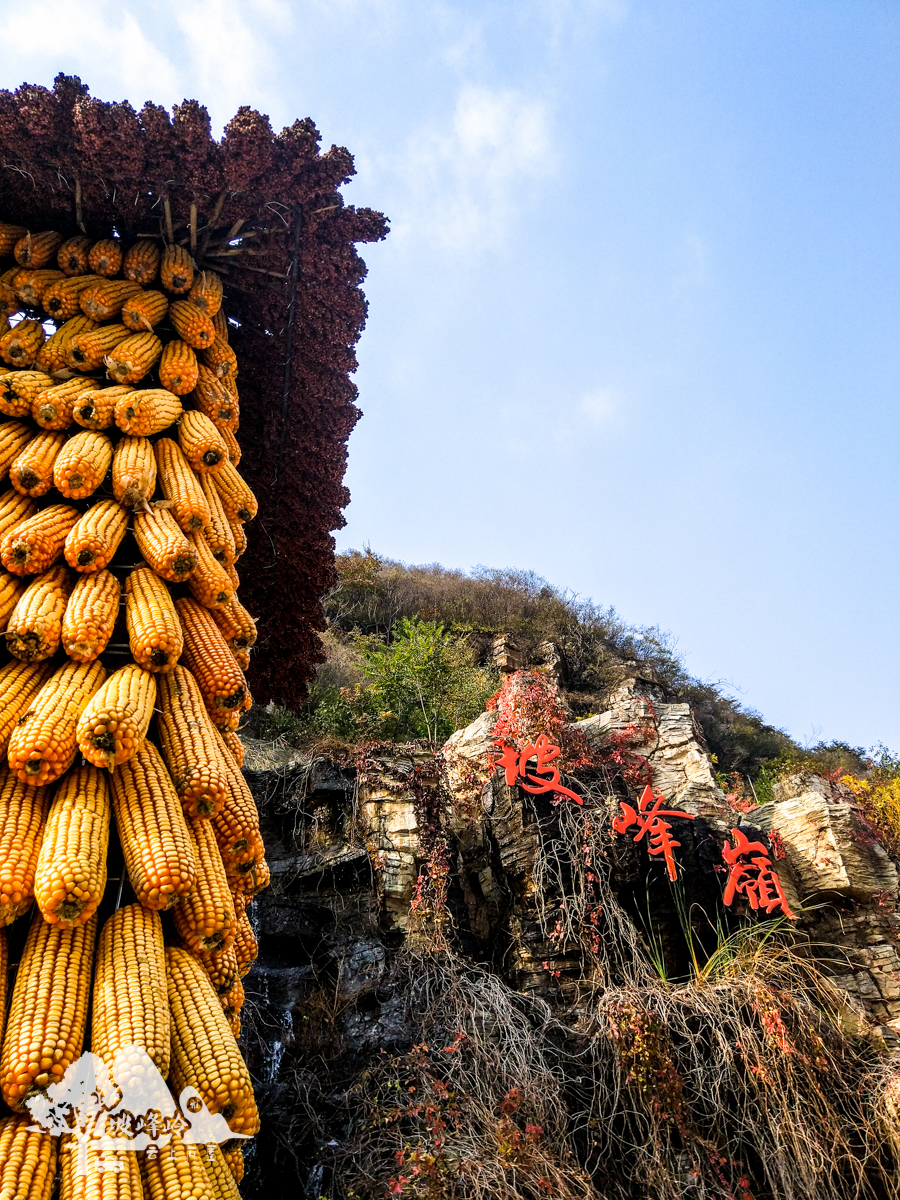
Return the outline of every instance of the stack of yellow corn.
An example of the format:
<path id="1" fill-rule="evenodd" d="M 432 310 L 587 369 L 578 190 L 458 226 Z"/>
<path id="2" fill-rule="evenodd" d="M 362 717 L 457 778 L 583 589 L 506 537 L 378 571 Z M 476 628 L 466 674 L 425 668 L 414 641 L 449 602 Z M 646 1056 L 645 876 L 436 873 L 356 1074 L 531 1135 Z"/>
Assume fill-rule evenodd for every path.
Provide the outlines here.
<path id="1" fill-rule="evenodd" d="M 110 1064 L 126 1045 L 144 1048 L 177 1097 L 188 1086 L 237 1133 L 254 1134 L 259 1122 L 250 1080 L 237 1046 L 244 977 L 257 953 L 247 906 L 268 880 L 257 810 L 243 776 L 238 722 L 251 701 L 244 673 L 256 635 L 254 620 L 239 602 L 236 563 L 246 544 L 243 525 L 256 514 L 256 499 L 238 472 L 238 362 L 228 340 L 221 278 L 196 268 L 186 248 L 146 237 L 126 249 L 114 237 L 100 241 L 0 224 L 0 252 L 10 263 L 0 274 L 0 581 L 0 619 L 9 657 L 0 674 L 0 1093 L 13 1115 L 0 1119 L 0 1195 L 49 1196 L 58 1171 L 61 1200 L 89 1193 L 103 1162 L 90 1150 L 87 1177 L 76 1169 L 77 1143 L 29 1128 L 25 1101 L 48 1090 L 88 1048 Z M 240 1151 L 227 1144 L 198 1173 L 189 1145 L 174 1142 L 161 1159 L 113 1166 L 122 1195 L 234 1195 L 243 1167 Z M 7 1013 L 7 929 L 19 917 L 31 922 L 15 975 Z"/>

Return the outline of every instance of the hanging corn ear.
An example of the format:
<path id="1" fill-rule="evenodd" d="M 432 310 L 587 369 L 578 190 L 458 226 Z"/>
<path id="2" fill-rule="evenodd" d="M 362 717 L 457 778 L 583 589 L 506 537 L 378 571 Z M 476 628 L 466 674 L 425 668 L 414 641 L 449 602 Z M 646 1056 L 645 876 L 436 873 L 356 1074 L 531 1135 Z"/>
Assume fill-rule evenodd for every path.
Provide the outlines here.
<path id="1" fill-rule="evenodd" d="M 211 345 L 215 339 L 215 330 L 209 317 L 190 301 L 174 301 L 169 308 L 169 319 L 179 338 L 195 349 L 202 349 Z"/>
<path id="2" fill-rule="evenodd" d="M 218 732 L 223 742 L 239 768 L 243 768 L 245 753 L 243 743 L 236 732 L 218 726 Z"/>
<path id="3" fill-rule="evenodd" d="M 9 318 L 20 310 L 20 303 L 11 282 L 5 282 L 4 277 L 0 277 L 0 315 L 8 320 Z"/>
<path id="4" fill-rule="evenodd" d="M 250 650 L 246 648 L 241 648 L 236 646 L 233 641 L 229 641 L 228 644 L 238 666 L 246 673 L 250 667 Z"/>
<path id="5" fill-rule="evenodd" d="M 247 913 L 247 897 L 243 895 L 236 895 L 235 900 L 235 907 L 237 923 L 234 951 L 238 966 L 239 975 L 243 977 L 248 973 L 253 963 L 258 958 L 258 942 Z"/>
<path id="6" fill-rule="evenodd" d="M 258 507 L 254 494 L 233 465 L 226 461 L 213 477 L 215 486 L 219 492 L 226 515 L 230 521 L 247 522 L 257 515 Z"/>
<path id="7" fill-rule="evenodd" d="M 223 310 L 221 308 L 212 318 L 217 341 L 227 345 L 229 341 L 229 330 L 227 320 Z"/>
<path id="8" fill-rule="evenodd" d="M 123 252 L 120 244 L 116 239 L 108 238 L 95 242 L 88 253 L 88 261 L 90 270 L 106 278 L 113 278 L 118 274 L 122 266 Z"/>
<path id="9" fill-rule="evenodd" d="M 182 406 L 180 398 L 162 388 L 136 390 L 121 398 L 116 404 L 115 417 L 116 423 L 123 432 L 131 436 L 150 436 L 166 429 L 179 419 L 182 413 Z"/>
<path id="10" fill-rule="evenodd" d="M 84 925 L 95 913 L 103 897 L 107 878 L 107 852 L 110 832 L 111 806 L 109 784 L 103 773 L 91 766 L 82 766 L 67 774 L 56 789 L 47 819 L 35 876 L 35 900 L 45 922 L 68 928 Z"/>
<path id="11" fill-rule="evenodd" d="M 214 473 L 221 469 L 228 457 L 227 449 L 220 432 L 209 417 L 202 412 L 190 411 L 184 413 L 179 423 L 178 437 L 181 449 L 193 469 L 200 475 L 210 472 Z"/>
<path id="12" fill-rule="evenodd" d="M 223 808 L 226 800 L 226 778 L 219 763 L 215 741 L 217 734 L 209 719 L 197 682 L 188 670 L 176 665 L 173 670 L 158 678 L 158 707 L 156 715 L 156 726 L 162 754 L 185 813 L 190 817 L 207 818 Z"/>
<path id="13" fill-rule="evenodd" d="M 198 364 L 196 354 L 192 348 L 180 340 L 173 340 L 166 345 L 162 352 L 158 370 L 160 381 L 163 387 L 179 396 L 188 395 L 196 386 L 198 375 Z"/>
<path id="14" fill-rule="evenodd" d="M 234 941 L 236 921 L 233 903 L 219 849 L 209 821 L 199 818 L 188 818 L 188 824 L 194 843 L 197 865 L 197 879 L 191 893 L 182 899 L 174 914 L 175 927 L 183 943 L 194 952 L 212 952 L 230 948 Z"/>
<path id="15" fill-rule="evenodd" d="M 209 1154 L 205 1153 L 202 1157 L 203 1166 L 207 1173 L 212 1187 L 214 1200 L 240 1200 L 240 1193 L 229 1166 L 221 1149 L 218 1144 L 209 1143 Z"/>
<path id="16" fill-rule="evenodd" d="M 24 267 L 40 268 L 53 261 L 59 248 L 64 240 L 62 234 L 55 231 L 48 231 L 39 233 L 26 232 L 15 244 L 13 254 L 17 263 Z"/>
<path id="17" fill-rule="evenodd" d="M 150 909 L 165 910 L 178 903 L 196 884 L 196 864 L 191 837 L 175 791 L 164 765 L 152 743 L 145 741 L 136 755 L 118 768 L 112 775 L 113 802 L 117 826 L 131 885 L 139 902 Z"/>
<path id="18" fill-rule="evenodd" d="M 136 662 L 150 672 L 162 673 L 173 670 L 183 650 L 183 635 L 180 621 L 168 587 L 150 568 L 141 567 L 131 572 L 126 583 L 126 621 L 131 652 Z"/>
<path id="19" fill-rule="evenodd" d="M 59 1154 L 59 1187 L 58 1200 L 144 1200 L 138 1153 L 117 1148 L 106 1149 L 98 1134 L 96 1141 L 77 1138 L 69 1134 L 62 1136 Z"/>
<path id="20" fill-rule="evenodd" d="M 91 239 L 84 236 L 75 236 L 64 241 L 60 246 L 57 253 L 57 263 L 61 270 L 68 276 L 74 277 L 86 274 L 89 268 L 88 256 L 91 244 Z"/>
<path id="21" fill-rule="evenodd" d="M 105 279 L 88 287 L 81 292 L 79 300 L 81 309 L 85 316 L 97 322 L 109 321 L 120 314 L 126 301 L 141 291 L 140 285 L 124 280 Z"/>
<path id="22" fill-rule="evenodd" d="M 214 559 L 221 564 L 233 563 L 235 555 L 234 539 L 217 490 L 214 486 L 208 474 L 201 474 L 199 478 L 200 484 L 210 515 L 208 523 L 203 527 L 203 533 Z"/>
<path id="23" fill-rule="evenodd" d="M 23 1110 L 27 1099 L 45 1093 L 48 1087 L 59 1080 L 82 1053 L 86 1026 L 96 923 L 96 917 L 73 930 L 48 924 L 37 914 L 32 921 L 17 973 L 0 1060 L 0 1094 L 12 1110 Z"/>
<path id="24" fill-rule="evenodd" d="M 241 706 L 247 693 L 246 682 L 235 662 L 221 633 L 207 609 L 192 599 L 182 598 L 175 602 L 184 632 L 183 664 L 194 674 L 207 709 L 216 724 L 225 723 L 230 713 Z"/>
<path id="25" fill-rule="evenodd" d="M 134 333 L 121 342 L 105 359 L 108 377 L 119 384 L 136 384 L 145 377 L 160 356 L 162 349 L 162 343 L 153 333 Z"/>
<path id="26" fill-rule="evenodd" d="M 240 978 L 238 961 L 234 945 L 217 952 L 195 952 L 196 956 L 203 966 L 218 997 L 228 994 Z"/>
<path id="27" fill-rule="evenodd" d="M 93 993 L 91 1046 L 110 1068 L 114 1060 L 121 1065 L 127 1048 L 136 1046 L 147 1054 L 164 1079 L 169 1073 L 171 1026 L 167 995 L 165 953 L 161 919 L 158 913 L 138 904 L 131 904 L 113 913 L 103 926 L 98 942 Z"/>
<path id="28" fill-rule="evenodd" d="M 126 385 L 92 389 L 81 394 L 74 408 L 73 413 L 75 422 L 85 428 L 97 431 L 109 429 L 115 425 L 115 406 L 119 399 L 133 389 Z"/>
<path id="29" fill-rule="evenodd" d="M 134 757 L 145 740 L 156 699 L 156 681 L 154 676 L 135 664 L 128 664 L 112 674 L 91 699 L 81 714 L 76 732 L 79 748 L 86 759 L 96 766 L 110 771 Z"/>
<path id="30" fill-rule="evenodd" d="M 141 238 L 125 252 L 123 262 L 122 273 L 126 279 L 144 286 L 154 281 L 158 274 L 161 255 L 161 248 L 156 242 L 148 238 Z"/>
<path id="31" fill-rule="evenodd" d="M 53 377 L 43 372 L 22 370 L 7 372 L 0 380 L 0 412 L 11 417 L 30 417 L 34 399 L 38 394 L 54 385 Z"/>
<path id="32" fill-rule="evenodd" d="M 80 397 L 94 386 L 91 381 L 75 377 L 38 393 L 32 404 L 32 417 L 38 425 L 45 429 L 57 431 L 67 429 L 74 423 L 74 408 Z"/>
<path id="33" fill-rule="evenodd" d="M 169 998 L 172 1015 L 172 1061 L 169 1083 L 178 1095 L 186 1087 L 194 1087 L 212 1113 L 221 1113 L 233 1132 L 251 1135 L 258 1131 L 259 1119 L 248 1072 L 213 988 L 201 964 L 186 950 L 176 947 L 167 947 L 166 954 Z"/>
<path id="34" fill-rule="evenodd" d="M 6 257 L 12 254 L 16 245 L 28 232 L 27 227 L 6 223 L 0 223 L 0 256 Z"/>
<path id="35" fill-rule="evenodd" d="M 221 435 L 226 445 L 228 453 L 229 460 L 233 466 L 237 467 L 241 460 L 242 453 L 238 442 L 232 429 L 228 426 L 223 426 L 220 430 Z"/>
<path id="36" fill-rule="evenodd" d="M 146 1154 L 141 1156 L 140 1164 L 144 1200 L 214 1200 L 212 1187 L 201 1161 L 205 1148 L 186 1144 L 180 1134 L 174 1133 L 164 1152 L 150 1158 Z"/>
<path id="37" fill-rule="evenodd" d="M 190 533 L 202 530 L 210 520 L 209 508 L 199 481 L 178 445 L 170 438 L 161 438 L 155 445 L 159 484 L 164 497 L 170 502 L 170 510 L 184 533 Z"/>
<path id="38" fill-rule="evenodd" d="M 228 577 L 234 592 L 237 593 L 240 587 L 240 580 L 239 575 L 234 564 L 227 564 L 227 563 L 222 565 Z"/>
<path id="39" fill-rule="evenodd" d="M 114 556 L 127 531 L 128 513 L 116 501 L 107 499 L 96 502 L 80 518 L 70 531 L 66 539 L 64 549 L 66 560 L 74 570 L 87 574 L 98 572 L 107 566 Z"/>
<path id="40" fill-rule="evenodd" d="M 62 625 L 62 645 L 66 655 L 79 662 L 92 662 L 106 649 L 112 635 L 119 612 L 121 588 L 117 579 L 108 570 L 101 570 L 94 573 L 81 576 L 73 589 L 67 605 Z"/>
<path id="41" fill-rule="evenodd" d="M 24 661 L 39 661 L 50 658 L 59 647 L 65 610 L 73 587 L 72 577 L 65 567 L 57 566 L 34 578 L 23 593 L 10 616 L 5 634 L 7 649 L 17 658 Z"/>
<path id="42" fill-rule="evenodd" d="M 120 342 L 130 335 L 130 330 L 123 324 L 98 325 L 94 330 L 74 335 L 69 341 L 65 352 L 67 365 L 73 369 L 87 372 L 99 369 L 103 364 L 104 360 Z"/>
<path id="43" fill-rule="evenodd" d="M 14 460 L 9 470 L 9 480 L 15 489 L 23 495 L 34 497 L 44 496 L 53 484 L 53 469 L 55 461 L 66 442 L 66 432 L 43 431 L 32 438 Z"/>
<path id="44" fill-rule="evenodd" d="M 160 267 L 160 276 L 163 286 L 167 291 L 175 293 L 185 293 L 190 291 L 194 276 L 194 269 L 191 257 L 187 250 L 177 245 L 167 245 L 163 251 Z"/>
<path id="45" fill-rule="evenodd" d="M 46 338 L 46 334 L 40 322 L 32 319 L 25 319 L 0 337 L 0 356 L 5 362 L 17 367 L 27 367 L 33 364 L 38 353 Z"/>
<path id="46" fill-rule="evenodd" d="M 76 730 L 79 717 L 93 694 L 102 684 L 107 674 L 99 662 L 87 664 L 66 662 L 40 689 L 10 735 L 8 750 L 9 765 L 22 782 L 42 786 L 59 778 L 73 762 L 77 748 Z"/>
<path id="47" fill-rule="evenodd" d="M 18 575 L 38 574 L 48 569 L 62 553 L 67 535 L 81 516 L 74 508 L 57 503 L 44 509 L 12 529 L 0 541 L 0 558 L 7 570 Z"/>
<path id="48" fill-rule="evenodd" d="M 179 528 L 174 517 L 167 509 L 155 508 L 150 512 L 134 511 L 134 536 L 140 553 L 149 566 L 159 575 L 170 582 L 180 582 L 186 579 L 197 565 L 196 551 Z"/>
<path id="49" fill-rule="evenodd" d="M 234 894 L 242 893 L 251 898 L 255 896 L 270 886 L 270 870 L 264 856 L 264 849 L 260 838 L 258 856 L 252 865 L 247 863 L 227 868 L 229 886 Z"/>
<path id="50" fill-rule="evenodd" d="M 122 307 L 121 320 L 133 332 L 152 332 L 154 327 L 162 321 L 168 312 L 169 301 L 160 291 L 142 291 L 127 299 Z"/>
<path id="51" fill-rule="evenodd" d="M 156 461 L 152 445 L 145 437 L 124 437 L 115 446 L 112 467 L 112 483 L 113 493 L 117 501 L 127 508 L 146 508 L 156 489 Z"/>
<path id="52" fill-rule="evenodd" d="M 223 284 L 220 276 L 213 271 L 203 271 L 195 278 L 187 298 L 211 319 L 218 313 L 221 307 L 223 295 Z"/>
<path id="53" fill-rule="evenodd" d="M 11 1116 L 0 1119 L 0 1196 L 14 1200 L 50 1200 L 56 1178 L 58 1137 L 40 1131 L 34 1124 L 34 1118 L 29 1114 L 24 1116 Z"/>
<path id="54" fill-rule="evenodd" d="M 233 395 L 222 381 L 205 365 L 198 365 L 198 381 L 190 397 L 198 410 L 204 414 L 216 425 L 220 427 L 224 424 L 231 424 L 237 417 L 237 403 Z"/>
<path id="55" fill-rule="evenodd" d="M 258 809 L 244 777 L 224 745 L 216 745 L 217 761 L 225 777 L 227 789 L 225 806 L 210 818 L 226 867 L 237 863 L 251 864 L 262 855 Z"/>
<path id="56" fill-rule="evenodd" d="M 92 331 L 98 325 L 81 314 L 70 318 L 46 341 L 37 354 L 34 365 L 36 370 L 49 373 L 61 371 L 68 367 L 66 356 L 70 339 L 78 334 Z M 52 379 L 46 386 L 52 386 Z"/>
<path id="57" fill-rule="evenodd" d="M 27 587 L 25 579 L 13 575 L 6 572 L 0 572 L 0 630 L 5 630 L 10 615 Z"/>
<path id="58" fill-rule="evenodd" d="M 244 1175 L 244 1168 L 243 1151 L 239 1148 L 223 1152 L 223 1156 L 236 1183 L 240 1183 Z"/>
<path id="59" fill-rule="evenodd" d="M 229 523 L 235 545 L 235 561 L 237 561 L 245 551 L 247 547 L 247 537 L 242 522 L 229 520 Z"/>
<path id="60" fill-rule="evenodd" d="M 42 304 L 46 312 L 55 319 L 65 321 L 78 316 L 87 321 L 81 309 L 80 297 L 87 288 L 102 282 L 102 277 L 97 275 L 83 275 L 72 278 L 65 278 L 51 284 L 43 294 Z M 90 325 L 95 326 L 97 321 L 92 321 Z"/>
<path id="61" fill-rule="evenodd" d="M 50 804 L 50 788 L 25 785 L 5 766 L 0 766 L 0 927 L 10 924 L 31 906 L 34 896 L 35 875 Z"/>
<path id="62" fill-rule="evenodd" d="M 209 609 L 216 609 L 231 602 L 234 598 L 234 592 L 224 567 L 215 560 L 203 534 L 201 532 L 188 535 L 197 555 L 197 565 L 187 581 L 190 590 L 195 600 Z"/>
<path id="63" fill-rule="evenodd" d="M 240 1025 L 239 1016 L 244 1003 L 245 995 L 243 986 L 239 978 L 229 991 L 219 997 L 222 1008 L 237 1039 L 240 1035 Z"/>
<path id="64" fill-rule="evenodd" d="M 212 616 L 226 640 L 233 641 L 237 648 L 250 648 L 255 644 L 257 637 L 256 622 L 239 600 L 235 599 L 232 602 L 212 612 Z"/>
<path id="65" fill-rule="evenodd" d="M 28 710 L 34 697 L 51 676 L 52 668 L 48 662 L 25 663 L 16 659 L 0 668 L 0 760 L 6 761 L 9 738 L 21 715 Z"/>
<path id="66" fill-rule="evenodd" d="M 113 447 L 109 438 L 103 433 L 86 430 L 77 434 L 68 441 L 54 463 L 53 478 L 57 490 L 63 495 L 72 499 L 84 498 L 93 494 L 105 478 L 112 461 Z"/>
<path id="67" fill-rule="evenodd" d="M 24 270 L 17 275 L 14 282 L 14 289 L 21 304 L 26 307 L 35 308 L 42 306 L 43 298 L 46 293 L 52 286 L 65 280 L 65 275 L 59 270 Z"/>

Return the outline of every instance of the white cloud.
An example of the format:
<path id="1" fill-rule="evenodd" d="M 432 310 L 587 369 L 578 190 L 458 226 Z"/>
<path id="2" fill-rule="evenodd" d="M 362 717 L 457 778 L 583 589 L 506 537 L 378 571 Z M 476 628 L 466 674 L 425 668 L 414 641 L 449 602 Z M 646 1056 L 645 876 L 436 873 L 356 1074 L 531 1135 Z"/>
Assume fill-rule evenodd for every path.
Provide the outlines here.
<path id="1" fill-rule="evenodd" d="M 600 386 L 584 395 L 578 405 L 578 410 L 581 416 L 586 419 L 587 423 L 595 427 L 604 427 L 617 415 L 622 406 L 624 398 L 622 394 L 618 389 L 608 386 Z"/>

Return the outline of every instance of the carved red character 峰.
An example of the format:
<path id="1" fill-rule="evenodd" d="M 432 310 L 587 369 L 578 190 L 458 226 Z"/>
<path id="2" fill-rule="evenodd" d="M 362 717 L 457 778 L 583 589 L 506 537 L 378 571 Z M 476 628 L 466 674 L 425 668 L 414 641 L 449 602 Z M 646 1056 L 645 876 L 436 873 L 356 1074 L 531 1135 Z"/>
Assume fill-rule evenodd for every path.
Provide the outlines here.
<path id="1" fill-rule="evenodd" d="M 504 770 L 506 784 L 511 787 L 517 785 L 533 795 L 552 792 L 561 797 L 566 797 L 580 805 L 584 802 L 578 795 L 560 784 L 560 771 L 550 763 L 559 756 L 561 750 L 544 734 L 540 734 L 534 744 L 527 744 L 519 750 L 503 742 L 495 742 L 501 752 L 494 765 Z M 534 768 L 529 765 L 533 758 L 535 762 Z"/>
<path id="2" fill-rule="evenodd" d="M 768 914 L 778 909 L 791 920 L 797 920 L 796 916 L 790 909 L 777 873 L 772 865 L 767 847 L 759 841 L 750 842 L 747 836 L 738 829 L 732 828 L 733 846 L 726 840 L 722 854 L 723 858 L 730 868 L 723 899 L 725 905 L 730 906 L 738 894 L 745 896 L 753 910 L 764 909 Z"/>
<path id="3" fill-rule="evenodd" d="M 637 809 L 624 802 L 620 802 L 621 814 L 613 820 L 612 826 L 616 833 L 626 833 L 636 826 L 638 831 L 633 840 L 638 843 L 648 833 L 647 845 L 649 855 L 663 855 L 669 879 L 675 882 L 677 874 L 673 850 L 681 845 L 672 835 L 670 823 L 662 818 L 677 817 L 693 820 L 694 816 L 684 811 L 663 809 L 664 799 L 663 795 L 654 795 L 652 788 L 647 784 L 639 799 Z"/>

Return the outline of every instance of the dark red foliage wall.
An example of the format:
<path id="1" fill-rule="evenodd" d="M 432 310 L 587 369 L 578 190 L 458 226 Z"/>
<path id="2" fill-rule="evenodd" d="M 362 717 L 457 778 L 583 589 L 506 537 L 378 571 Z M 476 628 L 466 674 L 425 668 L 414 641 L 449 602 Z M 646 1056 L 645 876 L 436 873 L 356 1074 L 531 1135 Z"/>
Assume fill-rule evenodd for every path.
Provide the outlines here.
<path id="1" fill-rule="evenodd" d="M 248 528 L 249 546 L 239 565 L 242 601 L 260 621 L 260 636 L 249 678 L 256 698 L 297 706 L 321 656 L 317 634 L 324 626 L 320 600 L 334 582 L 332 531 L 340 527 L 349 495 L 343 484 L 347 439 L 357 420 L 354 348 L 365 325 L 366 303 L 360 285 L 367 271 L 355 245 L 384 238 L 388 224 L 380 212 L 344 205 L 339 189 L 354 172 L 352 155 L 337 146 L 321 154 L 318 133 L 311 120 L 298 121 L 275 136 L 267 117 L 245 106 L 238 110 L 219 142 L 212 138 L 208 113 L 195 101 L 186 101 L 171 112 L 147 103 L 138 114 L 128 103 L 104 103 L 90 96 L 78 78 L 60 75 L 52 90 L 30 85 L 0 95 L 0 218 L 27 225 L 101 237 L 115 230 L 126 240 L 144 232 L 172 238 L 192 249 L 196 263 L 224 274 L 226 314 L 240 323 L 229 338 L 239 358 L 241 471 L 259 497 L 259 516 Z"/>

